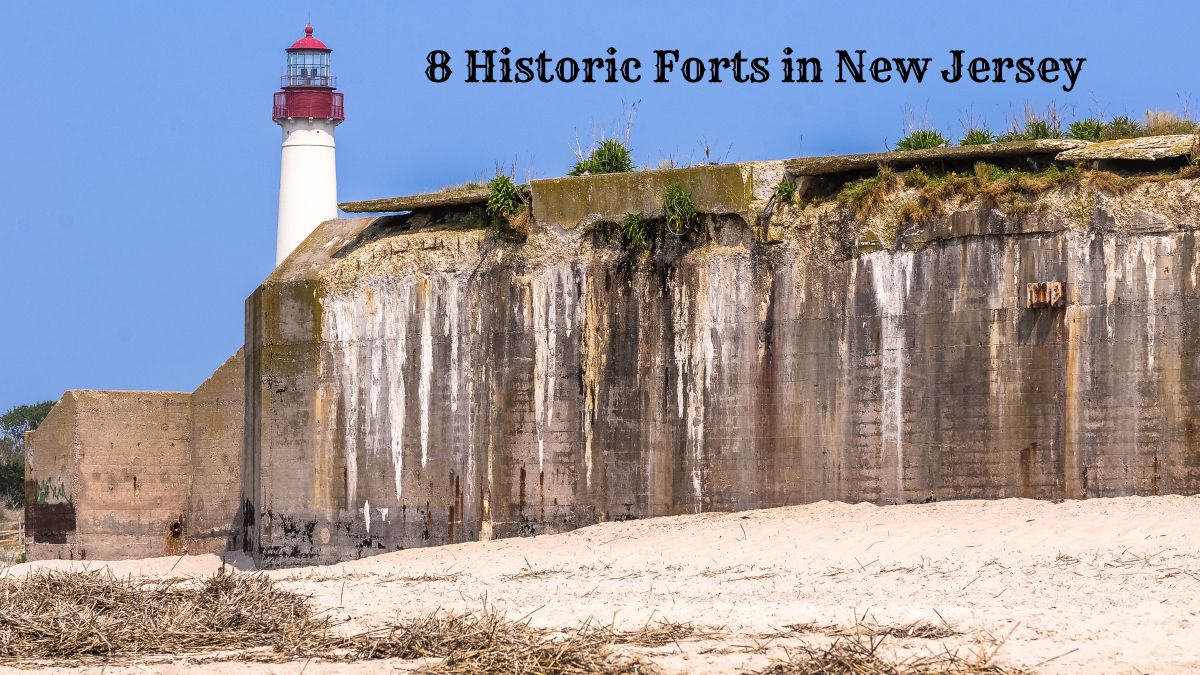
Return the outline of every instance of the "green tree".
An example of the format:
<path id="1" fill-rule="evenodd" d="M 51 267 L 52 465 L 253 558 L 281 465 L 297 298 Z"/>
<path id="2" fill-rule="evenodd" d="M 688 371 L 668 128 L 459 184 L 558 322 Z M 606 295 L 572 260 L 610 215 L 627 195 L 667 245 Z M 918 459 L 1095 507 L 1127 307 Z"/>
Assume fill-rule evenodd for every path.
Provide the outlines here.
<path id="1" fill-rule="evenodd" d="M 24 461 L 25 445 L 24 434 L 37 428 L 54 405 L 54 401 L 42 401 L 37 403 L 14 406 L 0 416 L 0 500 L 13 507 L 22 505 L 24 500 Z"/>

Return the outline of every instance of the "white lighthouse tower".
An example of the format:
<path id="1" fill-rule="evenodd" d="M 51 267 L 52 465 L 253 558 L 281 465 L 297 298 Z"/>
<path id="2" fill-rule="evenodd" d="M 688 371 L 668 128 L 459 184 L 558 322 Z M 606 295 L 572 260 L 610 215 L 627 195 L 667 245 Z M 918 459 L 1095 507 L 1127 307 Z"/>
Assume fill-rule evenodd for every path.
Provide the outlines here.
<path id="1" fill-rule="evenodd" d="M 330 69 L 331 49 L 314 37 L 312 25 L 305 25 L 305 36 L 288 47 L 286 72 L 282 77 L 282 90 L 274 94 L 273 120 L 282 127 L 283 134 L 277 236 L 276 265 L 282 262 L 320 223 L 337 217 L 336 175 L 334 129 L 344 120 L 343 94 L 336 91 L 336 80 Z"/>

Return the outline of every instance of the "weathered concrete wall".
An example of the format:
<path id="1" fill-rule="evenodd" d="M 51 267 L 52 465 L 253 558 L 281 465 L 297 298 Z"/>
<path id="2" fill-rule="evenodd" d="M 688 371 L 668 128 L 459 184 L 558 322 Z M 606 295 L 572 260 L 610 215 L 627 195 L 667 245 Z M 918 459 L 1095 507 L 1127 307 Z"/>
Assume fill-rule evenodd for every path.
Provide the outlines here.
<path id="1" fill-rule="evenodd" d="M 184 552 L 183 529 L 190 475 L 190 437 L 189 394 L 173 392 L 70 391 L 52 412 L 52 434 L 42 429 L 30 434 L 28 482 L 41 486 L 65 485 L 63 495 L 50 488 L 52 503 L 68 504 L 75 515 L 74 534 L 58 542 L 32 528 L 29 558 L 110 559 L 157 556 Z M 32 520 L 44 519 L 47 505 L 40 499 L 28 509 Z"/>
<path id="2" fill-rule="evenodd" d="M 222 551 L 235 544 L 243 528 L 238 514 L 241 486 L 245 367 L 239 351 L 193 394 L 178 392 L 67 391 L 38 429 L 28 435 L 26 491 L 28 529 L 27 554 L 30 559 L 121 559 Z"/>
<path id="3" fill-rule="evenodd" d="M 243 424 L 245 409 L 245 365 L 243 351 L 239 350 L 194 392 L 191 398 L 191 474 L 186 531 L 189 553 L 216 552 L 240 548 L 242 524 L 240 515 L 244 437 Z"/>
<path id="4" fill-rule="evenodd" d="M 190 437 L 189 394 L 173 392 L 80 392 L 77 398 L 76 427 L 81 448 L 80 465 L 81 479 L 77 485 L 78 527 L 74 557 L 104 559 L 169 555 L 186 552 L 183 537 L 190 470 Z"/>
<path id="5" fill-rule="evenodd" d="M 78 467 L 78 445 L 75 424 L 76 392 L 67 392 L 53 408 L 36 430 L 27 434 L 27 448 L 25 486 L 27 558 L 32 559 L 71 557 L 69 553 L 75 542 L 77 522 L 75 507 L 79 474 Z"/>
<path id="6" fill-rule="evenodd" d="M 647 217 L 661 217 L 663 197 L 673 184 L 682 187 L 692 195 L 697 211 L 711 214 L 738 214 L 748 220 L 750 216 L 754 182 L 752 164 L 727 164 L 668 170 L 629 172 L 540 180 L 531 182 L 531 194 L 535 217 L 540 223 L 570 229 L 606 218 L 620 217 L 627 213 L 640 213 Z"/>
<path id="7" fill-rule="evenodd" d="M 313 285 L 305 283 L 271 287 L 269 292 L 256 292 L 247 303 L 247 367 L 245 475 L 243 512 L 247 529 L 244 540 L 245 551 L 258 550 L 266 557 L 284 557 L 300 565 L 308 555 L 297 543 L 283 543 L 276 532 L 285 532 L 290 540 L 330 538 L 328 528 L 316 533 L 311 517 L 303 522 L 294 521 L 286 514 L 321 512 L 329 524 L 336 520 L 336 512 L 323 499 L 333 478 L 334 465 L 325 455 L 318 427 L 325 423 L 323 398 L 317 387 L 315 367 L 319 363 L 320 341 L 320 312 Z M 272 319 L 286 314 L 290 320 L 278 323 Z M 298 394 L 305 397 L 302 403 L 295 403 Z"/>
<path id="8" fill-rule="evenodd" d="M 247 547 L 268 567 L 321 562 L 412 546 L 567 530 L 601 520 L 763 507 L 830 499 L 883 503 L 973 497 L 1059 498 L 1200 491 L 1200 443 L 1192 421 L 1200 403 L 1196 228 L 1200 209 L 1192 181 L 1179 181 L 1133 202 L 1098 199 L 1087 211 L 1054 207 L 1015 219 L 981 206 L 955 211 L 908 236 L 908 249 L 829 259 L 814 254 L 811 222 L 787 225 L 780 245 L 764 245 L 739 217 L 724 217 L 710 227 L 717 241 L 692 249 L 668 241 L 649 259 L 632 258 L 591 231 L 539 225 L 523 245 L 499 244 L 481 230 L 455 230 L 453 217 L 328 222 L 247 301 Z M 1025 308 L 1025 284 L 1060 280 L 1069 295 L 1065 308 Z"/>

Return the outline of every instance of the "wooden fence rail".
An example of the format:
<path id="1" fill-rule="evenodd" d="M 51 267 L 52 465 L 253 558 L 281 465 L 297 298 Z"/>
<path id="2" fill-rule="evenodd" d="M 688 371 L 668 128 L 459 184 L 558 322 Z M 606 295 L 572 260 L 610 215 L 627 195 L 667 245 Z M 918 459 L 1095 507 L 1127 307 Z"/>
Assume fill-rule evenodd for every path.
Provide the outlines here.
<path id="1" fill-rule="evenodd" d="M 15 522 L 0 523 L 0 545 L 10 545 L 14 544 L 23 545 L 24 541 L 24 525 L 23 521 L 13 521 Z"/>

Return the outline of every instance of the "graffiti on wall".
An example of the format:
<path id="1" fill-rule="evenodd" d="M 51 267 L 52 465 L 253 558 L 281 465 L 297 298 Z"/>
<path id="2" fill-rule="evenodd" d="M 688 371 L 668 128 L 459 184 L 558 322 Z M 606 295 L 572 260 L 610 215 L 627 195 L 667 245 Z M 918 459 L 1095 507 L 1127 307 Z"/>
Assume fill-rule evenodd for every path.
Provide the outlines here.
<path id="1" fill-rule="evenodd" d="M 41 505 L 61 503 L 69 501 L 69 497 L 65 484 L 60 480 L 58 480 L 53 477 L 48 477 L 38 482 L 37 487 L 37 491 L 36 502 Z"/>
<path id="2" fill-rule="evenodd" d="M 65 485 L 59 480 L 50 478 L 40 481 L 26 481 L 25 485 L 26 505 L 26 533 L 35 543 L 62 544 L 67 543 L 67 536 L 76 531 L 76 514 Z"/>

